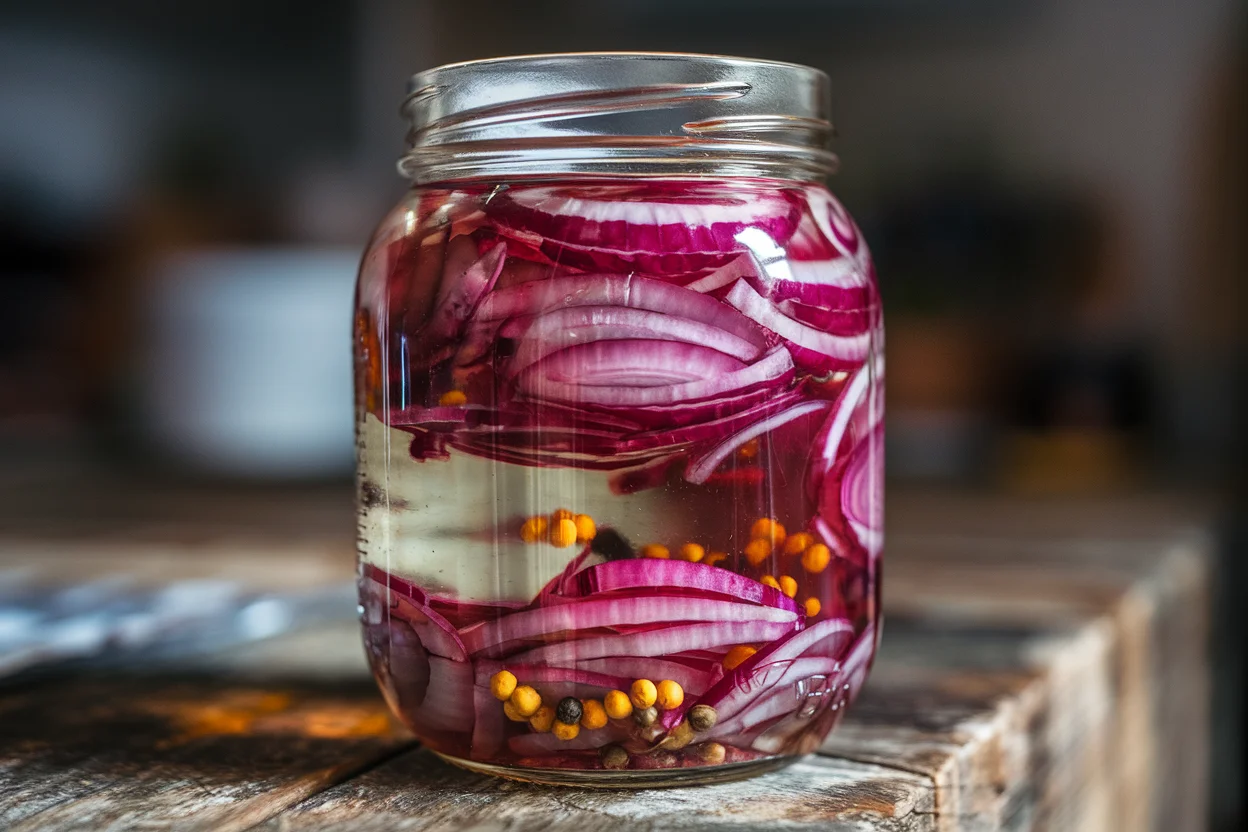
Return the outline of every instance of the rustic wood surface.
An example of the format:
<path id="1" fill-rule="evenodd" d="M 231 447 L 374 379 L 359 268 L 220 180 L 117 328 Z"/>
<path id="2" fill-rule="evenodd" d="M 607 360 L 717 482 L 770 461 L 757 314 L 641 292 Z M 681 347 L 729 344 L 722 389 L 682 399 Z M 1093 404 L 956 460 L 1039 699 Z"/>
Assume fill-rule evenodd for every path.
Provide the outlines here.
<path id="1" fill-rule="evenodd" d="M 890 537 L 884 581 L 887 619 L 880 656 L 864 694 L 819 754 L 751 781 L 709 787 L 625 792 L 547 788 L 492 780 L 439 763 L 390 719 L 366 672 L 354 625 L 344 621 L 180 664 L 112 672 L 43 673 L 0 687 L 0 829 L 417 829 L 688 830 L 777 828 L 839 830 L 1200 830 L 1205 812 L 1207 548 L 1200 510 L 1169 497 L 1030 503 L 970 495 L 890 494 Z M 60 502 L 74 507 L 72 523 L 31 496 L 0 510 L 0 569 L 18 566 L 37 582 L 140 568 L 145 581 L 226 574 L 255 587 L 303 589 L 350 575 L 349 505 L 334 488 L 293 495 L 280 489 L 239 489 L 224 497 L 211 491 L 118 490 L 104 497 L 84 489 Z"/>

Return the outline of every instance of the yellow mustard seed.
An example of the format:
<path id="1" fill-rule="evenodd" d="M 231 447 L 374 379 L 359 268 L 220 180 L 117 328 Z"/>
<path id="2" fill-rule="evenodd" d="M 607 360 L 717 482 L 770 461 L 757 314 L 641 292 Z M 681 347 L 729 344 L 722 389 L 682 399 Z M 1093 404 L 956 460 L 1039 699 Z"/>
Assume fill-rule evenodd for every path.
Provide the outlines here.
<path id="1" fill-rule="evenodd" d="M 588 543 L 594 539 L 597 531 L 595 521 L 588 514 L 578 514 L 573 519 L 576 529 L 576 541 L 579 543 Z"/>
<path id="2" fill-rule="evenodd" d="M 580 724 L 568 724 L 559 722 L 555 722 L 552 728 L 553 733 L 558 739 L 566 741 L 574 739 L 579 735 L 580 728 Z"/>
<path id="3" fill-rule="evenodd" d="M 467 404 L 467 398 L 466 394 L 458 390 L 452 390 L 440 395 L 439 402 L 439 406 L 461 406 Z"/>
<path id="4" fill-rule="evenodd" d="M 642 709 L 648 708 L 654 705 L 657 699 L 657 689 L 654 683 L 647 679 L 638 679 L 631 685 L 629 697 L 631 702 L 635 708 Z"/>
<path id="5" fill-rule="evenodd" d="M 821 543 L 816 543 L 807 548 L 801 557 L 801 563 L 806 572 L 817 573 L 822 572 L 830 564 L 831 554 L 829 548 Z"/>
<path id="6" fill-rule="evenodd" d="M 804 532 L 799 532 L 788 536 L 783 544 L 782 551 L 784 555 L 791 556 L 800 554 L 815 541 L 811 534 Z"/>
<path id="7" fill-rule="evenodd" d="M 541 697 L 535 689 L 527 685 L 522 685 L 515 688 L 509 700 L 513 705 L 518 713 L 527 719 L 533 715 L 542 706 Z"/>
<path id="8" fill-rule="evenodd" d="M 602 702 L 596 700 L 589 699 L 582 700 L 583 714 L 580 723 L 582 727 L 588 730 L 593 730 L 601 728 L 607 725 L 608 721 L 608 715 Z"/>
<path id="9" fill-rule="evenodd" d="M 678 556 L 683 560 L 696 563 L 702 561 L 705 556 L 705 547 L 693 542 L 683 544 L 678 551 Z"/>
<path id="10" fill-rule="evenodd" d="M 743 552 L 747 560 L 751 565 L 756 567 L 762 564 L 768 557 L 771 554 L 772 548 L 770 541 L 762 538 L 756 538 L 747 543 L 743 550 Z"/>
<path id="11" fill-rule="evenodd" d="M 781 575 L 778 582 L 781 591 L 790 598 L 794 598 L 797 592 L 798 587 L 797 582 L 793 577 L 786 575 Z"/>
<path id="12" fill-rule="evenodd" d="M 716 566 L 728 558 L 727 553 L 720 551 L 712 551 L 706 555 L 702 562 L 707 565 Z"/>
<path id="13" fill-rule="evenodd" d="M 527 722 L 530 718 L 521 714 L 510 700 L 503 703 L 503 707 L 504 713 L 509 720 L 516 722 Z"/>
<path id="14" fill-rule="evenodd" d="M 785 540 L 786 534 L 784 526 L 772 518 L 760 518 L 751 526 L 750 535 L 751 539 L 767 539 L 774 548 Z"/>
<path id="15" fill-rule="evenodd" d="M 725 669 L 730 671 L 735 669 L 745 661 L 756 653 L 757 649 L 749 645 L 737 645 L 730 649 L 723 659 L 722 663 Z"/>
<path id="16" fill-rule="evenodd" d="M 669 710 L 679 707 L 683 703 L 684 692 L 681 686 L 673 680 L 663 680 L 658 683 L 656 704 L 660 709 Z"/>
<path id="17" fill-rule="evenodd" d="M 817 597 L 810 597 L 805 601 L 804 606 L 807 617 L 812 618 L 818 616 L 821 610 L 821 603 Z"/>
<path id="18" fill-rule="evenodd" d="M 553 523 L 563 519 L 574 520 L 576 515 L 571 511 L 565 508 L 558 508 L 551 513 L 550 518 Z"/>
<path id="19" fill-rule="evenodd" d="M 521 527 L 520 532 L 520 536 L 523 541 L 527 543 L 534 543 L 544 538 L 548 528 L 548 521 L 546 517 L 542 516 L 535 516 L 527 519 Z"/>
<path id="20" fill-rule="evenodd" d="M 640 553 L 643 557 L 661 559 L 670 559 L 670 553 L 667 547 L 660 544 L 647 544 L 641 548 Z"/>
<path id="21" fill-rule="evenodd" d="M 738 451 L 739 456 L 744 459 L 753 459 L 758 453 L 759 447 L 759 443 L 757 439 L 752 439 L 742 445 Z"/>
<path id="22" fill-rule="evenodd" d="M 555 709 L 549 706 L 542 706 L 530 717 L 529 722 L 531 726 L 536 732 L 545 733 L 550 731 L 555 721 Z"/>
<path id="23" fill-rule="evenodd" d="M 765 575 L 760 578 L 760 582 L 765 585 L 779 591 L 782 591 L 779 581 L 772 575 Z"/>
<path id="24" fill-rule="evenodd" d="M 577 527 L 573 520 L 564 518 L 554 521 L 549 529 L 549 541 L 554 547 L 564 548 L 572 545 L 577 540 Z"/>
<path id="25" fill-rule="evenodd" d="M 517 680 L 513 673 L 506 670 L 500 670 L 491 677 L 490 682 L 490 688 L 493 695 L 501 701 L 506 701 L 511 697 L 517 686 Z"/>
<path id="26" fill-rule="evenodd" d="M 613 719 L 625 719 L 633 713 L 633 705 L 627 693 L 617 690 L 611 690 L 604 698 L 604 708 L 607 715 Z"/>

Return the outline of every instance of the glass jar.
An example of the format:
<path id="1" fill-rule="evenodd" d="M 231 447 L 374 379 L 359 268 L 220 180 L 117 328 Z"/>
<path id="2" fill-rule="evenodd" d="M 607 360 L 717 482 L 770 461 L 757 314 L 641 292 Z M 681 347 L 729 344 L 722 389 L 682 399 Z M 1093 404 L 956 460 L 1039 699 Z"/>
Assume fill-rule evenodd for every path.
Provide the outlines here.
<path id="1" fill-rule="evenodd" d="M 853 221 L 821 182 L 830 170 L 827 76 L 804 66 L 711 56 L 617 53 L 518 57 L 445 66 L 414 76 L 404 110 L 412 126 L 401 168 L 414 186 L 380 225 L 362 261 L 355 319 L 360 595 L 367 655 L 390 707 L 430 749 L 459 766 L 518 779 L 602 787 L 722 781 L 766 770 L 817 748 L 861 687 L 874 655 L 879 625 L 878 564 L 882 546 L 882 315 L 871 259 Z"/>

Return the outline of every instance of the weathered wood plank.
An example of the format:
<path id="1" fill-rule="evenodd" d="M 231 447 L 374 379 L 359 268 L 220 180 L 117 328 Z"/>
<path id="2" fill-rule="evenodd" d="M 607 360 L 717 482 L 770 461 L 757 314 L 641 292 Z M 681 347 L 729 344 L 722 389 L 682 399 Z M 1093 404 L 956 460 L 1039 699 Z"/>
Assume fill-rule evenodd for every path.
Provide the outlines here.
<path id="1" fill-rule="evenodd" d="M 207 678 L 174 680 L 138 677 L 120 680 L 67 680 L 9 692 L 0 699 L 0 724 L 6 741 L 0 753 L 0 825 L 7 829 L 80 830 L 124 830 L 136 828 L 244 829 L 411 744 L 411 738 L 394 724 L 372 686 L 231 683 Z"/>
<path id="2" fill-rule="evenodd" d="M 314 797 L 270 820 L 262 829 L 300 831 L 349 829 L 359 832 L 379 830 L 506 829 L 593 832 L 600 830 L 731 830 L 779 827 L 798 830 L 885 830 L 892 832 L 935 829 L 930 784 L 923 777 L 815 755 L 787 768 L 746 781 L 710 786 L 630 792 L 553 788 L 500 781 L 452 768 L 424 750 L 407 754 Z"/>

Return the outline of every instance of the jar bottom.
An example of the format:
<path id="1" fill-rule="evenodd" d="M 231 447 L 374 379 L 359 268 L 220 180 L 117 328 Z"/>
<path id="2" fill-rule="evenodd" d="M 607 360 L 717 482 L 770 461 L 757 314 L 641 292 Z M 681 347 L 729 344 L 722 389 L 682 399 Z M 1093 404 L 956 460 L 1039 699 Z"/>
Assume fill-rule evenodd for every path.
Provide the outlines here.
<path id="1" fill-rule="evenodd" d="M 434 751 L 436 755 L 450 764 L 475 773 L 485 774 L 515 781 L 548 785 L 604 789 L 669 788 L 708 785 L 743 780 L 786 767 L 797 760 L 798 756 L 784 755 L 722 765 L 667 769 L 623 770 L 600 770 L 537 768 L 491 764 L 459 758 Z"/>

